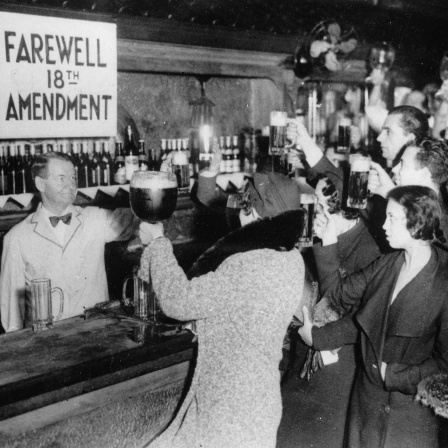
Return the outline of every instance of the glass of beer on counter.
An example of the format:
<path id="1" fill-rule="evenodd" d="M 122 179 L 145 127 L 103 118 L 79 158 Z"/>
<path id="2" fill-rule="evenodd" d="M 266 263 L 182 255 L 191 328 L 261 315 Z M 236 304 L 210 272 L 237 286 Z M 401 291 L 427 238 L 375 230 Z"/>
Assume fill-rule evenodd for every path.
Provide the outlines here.
<path id="1" fill-rule="evenodd" d="M 368 185 L 368 180 L 371 160 L 369 156 L 358 154 L 350 155 L 350 171 L 347 204 L 348 207 L 360 209 L 365 209 L 367 205 Z"/>
<path id="2" fill-rule="evenodd" d="M 311 247 L 313 244 L 313 224 L 315 212 L 315 205 L 317 201 L 316 196 L 310 193 L 305 194 L 301 194 L 300 197 L 301 207 L 305 212 L 304 220 L 304 224 L 302 234 L 299 238 L 299 247 Z"/>
<path id="3" fill-rule="evenodd" d="M 138 317 L 144 320 L 151 320 L 155 322 L 158 317 L 162 313 L 158 305 L 153 289 L 150 284 L 138 277 L 139 266 L 134 266 L 132 275 L 127 276 L 124 281 L 122 291 L 122 299 L 125 304 L 131 302 L 134 307 L 134 316 Z M 127 289 L 128 281 L 132 279 L 133 281 L 133 300 L 130 301 L 127 295 Z"/>

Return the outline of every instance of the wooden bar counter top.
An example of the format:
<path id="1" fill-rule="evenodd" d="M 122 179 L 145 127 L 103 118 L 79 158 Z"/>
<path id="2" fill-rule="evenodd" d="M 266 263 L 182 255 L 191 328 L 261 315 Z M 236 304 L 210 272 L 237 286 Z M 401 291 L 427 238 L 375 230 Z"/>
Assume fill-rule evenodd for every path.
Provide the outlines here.
<path id="1" fill-rule="evenodd" d="M 143 394 L 150 394 L 170 388 L 173 384 L 182 387 L 187 377 L 195 346 L 192 333 L 177 326 L 171 331 L 151 336 L 148 326 L 132 320 L 97 315 L 91 318 L 77 317 L 54 323 L 54 328 L 35 333 L 30 329 L 0 335 L 0 446 L 8 446 L 8 437 L 16 438 L 14 446 L 21 446 L 16 437 L 23 437 L 23 446 L 44 446 L 49 443 L 49 436 L 41 436 L 40 429 L 68 419 L 78 418 L 83 413 L 90 413 L 89 421 L 93 426 L 101 408 Z M 100 442 L 103 428 L 96 431 L 93 427 L 85 429 L 87 434 L 94 432 L 98 440 L 92 445 L 83 440 L 84 446 L 103 446 Z M 65 440 L 61 446 L 78 446 L 76 439 L 72 445 Z M 62 444 L 64 437 L 59 428 L 59 438 Z M 132 437 L 127 439 L 130 447 Z M 171 408 L 178 403 L 170 403 Z"/>

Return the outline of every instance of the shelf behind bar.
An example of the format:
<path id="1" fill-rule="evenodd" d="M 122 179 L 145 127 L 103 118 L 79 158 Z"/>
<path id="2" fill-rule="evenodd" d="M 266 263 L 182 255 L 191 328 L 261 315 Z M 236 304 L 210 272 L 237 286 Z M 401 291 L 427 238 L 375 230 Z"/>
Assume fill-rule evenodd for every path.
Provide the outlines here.
<path id="1" fill-rule="evenodd" d="M 124 185 L 104 186 L 88 188 L 78 188 L 77 195 L 74 205 L 81 206 L 96 206 L 108 209 L 114 209 L 120 207 L 129 207 L 129 184 Z M 35 210 L 40 201 L 38 195 L 33 193 L 24 193 L 26 194 L 0 196 L 0 232 L 9 230 L 13 226 L 22 220 L 29 214 Z M 193 208 L 195 204 L 191 201 L 189 191 L 179 191 L 178 196 L 176 210 L 181 210 Z"/>

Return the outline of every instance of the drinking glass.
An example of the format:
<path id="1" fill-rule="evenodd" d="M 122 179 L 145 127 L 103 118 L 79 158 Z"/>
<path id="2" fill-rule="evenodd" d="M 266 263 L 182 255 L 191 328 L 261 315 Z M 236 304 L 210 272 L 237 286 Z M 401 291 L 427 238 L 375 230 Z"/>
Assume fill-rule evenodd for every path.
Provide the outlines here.
<path id="1" fill-rule="evenodd" d="M 130 187 L 130 203 L 133 213 L 139 218 L 147 222 L 155 222 L 167 219 L 171 216 L 176 207 L 178 190 L 178 184 L 176 175 L 168 172 L 135 171 L 131 180 Z M 159 310 L 156 297 L 153 291 L 152 282 L 145 285 L 141 284 L 136 273 L 134 275 L 134 286 L 135 284 L 134 295 L 134 313 L 140 317 L 147 318 L 143 315 L 151 315 L 151 321 L 155 324 L 159 323 L 156 310 Z"/>
<path id="2" fill-rule="evenodd" d="M 133 280 L 133 296 L 134 316 L 138 317 L 142 319 L 156 321 L 158 316 L 162 313 L 155 296 L 155 294 L 151 284 L 143 280 L 138 277 L 138 271 L 139 267 L 136 265 L 133 269 L 133 274 L 126 277 L 123 284 L 122 297 L 125 304 L 129 301 L 126 294 L 128 281 L 131 279 Z"/>
<path id="3" fill-rule="evenodd" d="M 147 222 L 157 222 L 169 218 L 176 208 L 178 184 L 175 174 L 167 172 L 141 171 L 135 171 L 131 180 L 130 187 L 130 203 L 133 213 L 139 218 Z"/>
<path id="4" fill-rule="evenodd" d="M 40 278 L 31 280 L 31 291 L 33 320 L 33 331 L 37 332 L 42 330 L 46 330 L 53 327 L 53 321 L 61 318 L 64 306 L 64 295 L 61 289 L 57 287 L 51 289 L 51 280 L 47 278 Z M 53 292 L 58 292 L 60 301 L 59 308 L 59 314 L 55 317 L 53 317 L 53 309 L 52 296 Z"/>
<path id="5" fill-rule="evenodd" d="M 359 154 L 350 155 L 350 170 L 347 206 L 352 208 L 365 209 L 367 205 L 368 185 L 368 181 L 370 166 L 370 157 Z"/>
<path id="6" fill-rule="evenodd" d="M 300 197 L 301 207 L 305 212 L 303 229 L 302 234 L 299 238 L 299 247 L 311 247 L 313 244 L 313 224 L 315 213 L 315 208 L 317 201 L 316 195 L 312 194 L 301 194 Z"/>

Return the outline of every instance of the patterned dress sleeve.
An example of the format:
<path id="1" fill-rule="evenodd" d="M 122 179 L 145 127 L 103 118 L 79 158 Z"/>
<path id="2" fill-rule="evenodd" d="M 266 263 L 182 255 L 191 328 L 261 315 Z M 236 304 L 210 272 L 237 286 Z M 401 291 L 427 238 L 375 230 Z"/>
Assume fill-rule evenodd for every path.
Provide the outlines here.
<path id="1" fill-rule="evenodd" d="M 234 288 L 235 278 L 237 271 L 231 263 L 224 261 L 216 271 L 194 279 L 188 280 L 183 270 L 179 265 L 173 253 L 171 242 L 165 238 L 158 238 L 145 248 L 141 260 L 139 276 L 148 282 L 150 273 L 155 293 L 162 309 L 167 316 L 183 321 L 200 319 L 221 313 L 227 305 L 223 291 Z"/>

